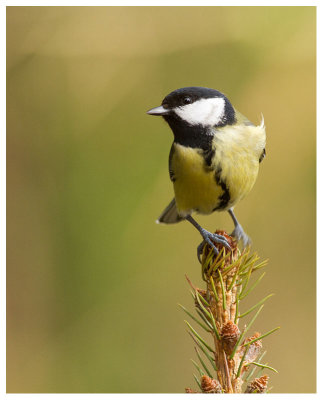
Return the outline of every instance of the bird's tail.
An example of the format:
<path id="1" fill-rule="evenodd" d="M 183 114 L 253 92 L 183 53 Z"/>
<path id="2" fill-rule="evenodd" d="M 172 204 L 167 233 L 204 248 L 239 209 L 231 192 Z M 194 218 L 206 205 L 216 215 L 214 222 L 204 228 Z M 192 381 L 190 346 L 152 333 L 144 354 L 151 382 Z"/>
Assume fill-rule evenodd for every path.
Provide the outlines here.
<path id="1" fill-rule="evenodd" d="M 160 223 L 169 224 L 177 223 L 183 220 L 184 218 L 179 215 L 177 210 L 176 205 L 175 199 L 173 199 L 156 221 L 156 223 Z"/>

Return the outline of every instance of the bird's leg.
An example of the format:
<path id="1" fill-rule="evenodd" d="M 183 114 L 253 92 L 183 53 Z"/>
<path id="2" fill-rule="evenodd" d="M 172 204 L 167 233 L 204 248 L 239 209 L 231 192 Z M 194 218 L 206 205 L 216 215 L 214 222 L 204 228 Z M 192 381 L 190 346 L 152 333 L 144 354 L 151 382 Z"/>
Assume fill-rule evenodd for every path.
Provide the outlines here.
<path id="1" fill-rule="evenodd" d="M 201 263 L 201 259 L 200 256 L 202 253 L 205 243 L 208 243 L 211 248 L 213 248 L 215 254 L 218 255 L 219 251 L 218 250 L 212 241 L 212 240 L 216 243 L 222 244 L 230 250 L 231 250 L 230 244 L 228 242 L 224 236 L 218 234 L 212 233 L 202 228 L 190 215 L 185 218 L 200 232 L 200 233 L 203 238 L 203 240 L 199 246 L 198 245 L 197 252 L 198 259 Z"/>
<path id="2" fill-rule="evenodd" d="M 234 213 L 232 208 L 231 207 L 228 211 L 234 223 L 235 227 L 233 231 L 230 236 L 232 236 L 236 238 L 238 242 L 239 241 L 242 240 L 244 248 L 245 247 L 251 244 L 251 240 L 244 231 L 242 227 L 239 223 Z"/>

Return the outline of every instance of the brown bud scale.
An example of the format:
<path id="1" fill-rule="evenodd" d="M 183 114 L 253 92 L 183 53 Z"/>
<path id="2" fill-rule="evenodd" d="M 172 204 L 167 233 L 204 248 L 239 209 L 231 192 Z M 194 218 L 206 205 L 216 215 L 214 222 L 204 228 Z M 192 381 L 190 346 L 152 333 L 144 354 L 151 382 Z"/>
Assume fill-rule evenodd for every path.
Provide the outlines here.
<path id="1" fill-rule="evenodd" d="M 254 380 L 249 383 L 246 389 L 245 393 L 263 393 L 266 391 L 269 378 L 268 375 L 263 375 L 263 376 L 259 378 L 255 378 Z"/>
<path id="2" fill-rule="evenodd" d="M 222 393 L 222 388 L 220 382 L 215 379 L 213 379 L 207 376 L 208 375 L 203 375 L 201 378 L 201 384 L 202 392 L 205 393 Z"/>
<path id="3" fill-rule="evenodd" d="M 222 339 L 223 347 L 227 355 L 230 355 L 232 352 L 236 343 L 237 342 L 240 335 L 240 331 L 238 327 L 233 321 L 229 320 L 222 328 L 221 335 Z"/>
<path id="4" fill-rule="evenodd" d="M 185 388 L 185 392 L 188 393 L 199 393 L 197 391 L 190 388 Z"/>
<path id="5" fill-rule="evenodd" d="M 262 348 L 262 344 L 261 340 L 257 340 L 250 345 L 247 353 L 245 357 L 245 363 L 250 363 L 256 360 Z M 253 336 L 246 338 L 243 343 L 247 343 L 257 338 L 261 335 L 258 331 Z M 245 348 L 245 347 L 242 346 L 241 352 L 243 352 Z"/>

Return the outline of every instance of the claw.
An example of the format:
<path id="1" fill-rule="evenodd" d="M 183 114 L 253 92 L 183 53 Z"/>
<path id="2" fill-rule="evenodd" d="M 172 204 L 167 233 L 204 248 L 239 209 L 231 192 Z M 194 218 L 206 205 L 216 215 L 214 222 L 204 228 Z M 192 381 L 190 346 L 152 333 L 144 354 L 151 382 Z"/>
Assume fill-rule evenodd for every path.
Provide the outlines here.
<path id="1" fill-rule="evenodd" d="M 240 224 L 237 224 L 230 236 L 235 237 L 238 242 L 242 239 L 243 247 L 248 247 L 246 246 L 251 245 L 251 240 L 245 232 Z"/>
<path id="2" fill-rule="evenodd" d="M 201 257 L 202 252 L 203 254 L 203 250 L 205 243 L 204 239 L 199 245 L 197 248 L 197 256 L 200 263 L 202 264 Z"/>
<path id="3" fill-rule="evenodd" d="M 231 247 L 225 237 L 219 234 L 214 233 L 214 234 L 202 228 L 191 216 L 192 215 L 187 215 L 186 218 L 200 233 L 202 235 L 203 239 L 202 243 L 198 246 L 197 250 L 197 254 L 199 262 L 201 263 L 201 260 L 200 255 L 202 254 L 205 243 L 208 243 L 210 247 L 214 250 L 215 255 L 219 255 L 219 252 L 214 243 L 214 242 L 222 245 L 226 247 L 231 251 Z"/>
<path id="4" fill-rule="evenodd" d="M 219 254 L 219 251 L 213 242 L 218 243 L 224 246 L 230 250 L 231 250 L 231 246 L 230 245 L 224 236 L 206 231 L 204 228 L 201 233 L 202 237 L 204 238 L 202 242 L 200 244 L 197 249 L 197 256 L 200 263 L 202 263 L 201 260 L 201 254 L 202 254 L 205 243 L 207 243 L 213 250 L 216 256 L 217 255 Z"/>

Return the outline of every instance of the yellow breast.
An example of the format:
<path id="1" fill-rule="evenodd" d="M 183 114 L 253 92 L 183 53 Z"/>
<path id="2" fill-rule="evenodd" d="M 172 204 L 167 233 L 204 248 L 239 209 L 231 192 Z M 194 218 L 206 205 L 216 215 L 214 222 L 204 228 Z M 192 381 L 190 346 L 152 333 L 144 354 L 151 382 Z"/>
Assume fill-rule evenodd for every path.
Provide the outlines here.
<path id="1" fill-rule="evenodd" d="M 214 171 L 206 171 L 205 164 L 201 151 L 187 147 L 174 143 L 174 151 L 172 159 L 172 168 L 175 174 L 174 189 L 177 208 L 179 213 L 185 215 L 193 211 L 197 211 L 204 214 L 211 213 L 218 202 L 218 198 L 223 194 L 222 188 L 216 184 Z"/>
<path id="2" fill-rule="evenodd" d="M 175 179 L 174 188 L 176 203 L 179 214 L 186 215 L 194 211 L 204 214 L 209 214 L 219 207 L 223 210 L 229 209 L 242 199 L 252 189 L 258 173 L 259 165 L 259 158 L 265 146 L 265 130 L 263 126 L 250 126 L 246 127 L 232 126 L 216 133 L 213 142 L 215 153 L 211 166 L 207 167 L 201 150 L 187 147 L 174 143 L 171 164 Z"/>

